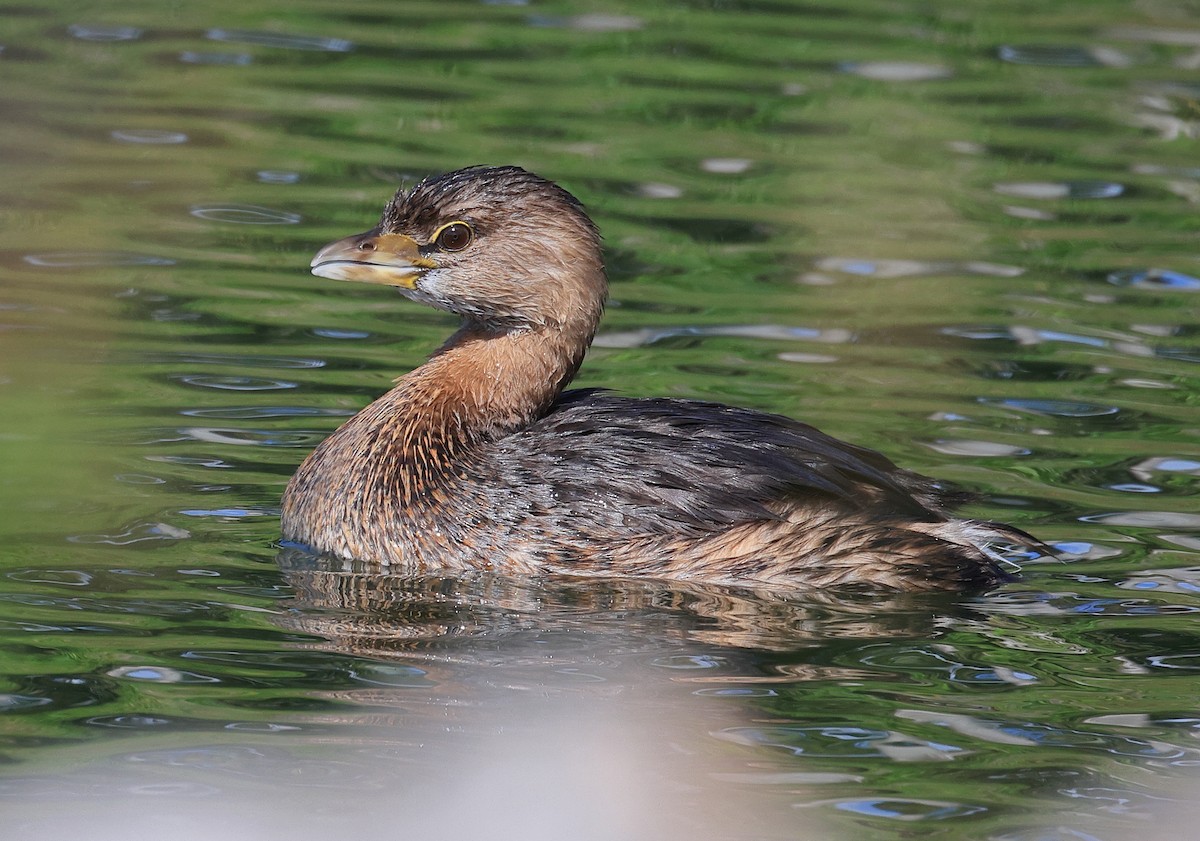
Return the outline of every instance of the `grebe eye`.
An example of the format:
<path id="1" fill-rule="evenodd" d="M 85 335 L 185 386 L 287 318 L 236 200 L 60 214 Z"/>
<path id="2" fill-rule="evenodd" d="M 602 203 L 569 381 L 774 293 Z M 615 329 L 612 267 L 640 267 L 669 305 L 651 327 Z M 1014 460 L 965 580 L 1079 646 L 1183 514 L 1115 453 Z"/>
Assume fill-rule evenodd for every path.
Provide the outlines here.
<path id="1" fill-rule="evenodd" d="M 472 228 L 464 222 L 453 222 L 442 227 L 437 233 L 434 240 L 435 245 L 441 250 L 447 252 L 455 252 L 463 250 L 472 242 L 474 235 Z"/>

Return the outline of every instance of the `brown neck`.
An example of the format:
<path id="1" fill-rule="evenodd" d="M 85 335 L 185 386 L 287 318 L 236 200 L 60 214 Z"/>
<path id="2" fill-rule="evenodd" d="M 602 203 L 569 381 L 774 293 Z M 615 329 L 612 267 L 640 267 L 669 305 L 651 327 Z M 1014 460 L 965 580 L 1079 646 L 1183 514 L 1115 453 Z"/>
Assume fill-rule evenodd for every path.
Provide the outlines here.
<path id="1" fill-rule="evenodd" d="M 574 331 L 548 327 L 500 331 L 468 323 L 453 335 L 428 362 L 400 379 L 391 393 L 409 416 L 407 422 L 420 426 L 442 427 L 449 437 L 475 441 L 489 439 L 527 426 L 549 407 L 577 372 L 595 329 L 594 323 Z M 427 430 L 438 437 L 434 429 Z"/>
<path id="2" fill-rule="evenodd" d="M 285 516 L 291 517 L 298 506 L 318 512 L 367 509 L 363 499 L 407 509 L 428 502 L 430 492 L 462 471 L 467 454 L 506 434 L 524 428 L 546 411 L 575 373 L 593 334 L 597 318 L 573 332 L 544 327 L 518 331 L 498 331 L 468 324 L 458 331 L 428 362 L 400 379 L 393 389 L 369 405 L 318 446 L 294 476 L 285 497 Z M 311 498 L 326 499 L 322 504 L 311 503 Z"/>

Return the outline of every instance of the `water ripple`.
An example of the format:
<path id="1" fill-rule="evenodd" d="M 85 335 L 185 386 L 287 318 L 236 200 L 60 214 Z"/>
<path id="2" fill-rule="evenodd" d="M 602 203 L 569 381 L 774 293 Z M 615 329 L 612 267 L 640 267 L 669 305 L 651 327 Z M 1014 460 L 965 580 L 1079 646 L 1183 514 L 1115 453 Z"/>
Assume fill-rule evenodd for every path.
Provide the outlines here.
<path id="1" fill-rule="evenodd" d="M 711 777 L 719 781 L 737 784 L 762 785 L 786 785 L 790 786 L 805 785 L 823 785 L 847 783 L 861 783 L 864 779 L 861 775 L 833 772 L 784 771 L 786 772 L 743 772 L 711 773 Z"/>
<path id="2" fill-rule="evenodd" d="M 955 802 L 905 798 L 873 798 L 831 801 L 824 801 L 838 809 L 869 817 L 876 817 L 902 821 L 941 820 L 963 817 L 987 811 L 986 807 L 980 805 L 974 806 Z"/>
<path id="3" fill-rule="evenodd" d="M 954 326 L 941 328 L 939 332 L 945 335 L 974 340 L 1009 340 L 1023 346 L 1035 346 L 1046 342 L 1076 344 L 1099 348 L 1110 348 L 1125 355 L 1138 357 L 1165 356 L 1174 352 L 1169 349 L 1156 349 L 1126 336 L 1117 341 L 1111 341 L 1106 338 L 1062 331 L 1041 329 L 1018 324 L 1008 326 Z M 1064 367 L 1056 370 L 1064 372 L 1070 369 Z M 1184 356 L 1189 352 L 1183 351 Z"/>
<path id="4" fill-rule="evenodd" d="M 922 442 L 924 446 L 942 454 L 978 457 L 1011 457 L 1032 455 L 1032 450 L 1019 446 L 987 441 L 964 439 L 935 439 L 934 441 Z"/>
<path id="5" fill-rule="evenodd" d="M 138 729 L 155 728 L 173 724 L 173 720 L 166 718 L 146 715 L 130 714 L 117 714 L 89 718 L 84 722 L 88 725 L 120 729 Z"/>
<path id="6" fill-rule="evenodd" d="M 633 16 L 602 13 L 588 13 L 568 17 L 549 15 L 531 15 L 526 20 L 530 26 L 540 28 L 564 28 L 596 33 L 637 31 L 644 26 L 643 20 Z M 507 3 L 503 5 L 524 5 L 524 3 Z"/>
<path id="7" fill-rule="evenodd" d="M 427 688 L 432 685 L 426 671 L 413 666 L 364 662 L 350 667 L 347 671 L 347 675 L 356 682 L 371 685 L 404 688 Z"/>
<path id="8" fill-rule="evenodd" d="M 167 667 L 142 665 L 118 667 L 105 673 L 109 676 L 124 679 L 138 681 L 166 683 L 221 683 L 220 679 L 213 677 Z"/>
<path id="9" fill-rule="evenodd" d="M 1137 527 L 1178 528 L 1185 529 L 1200 528 L 1200 514 L 1163 511 L 1129 511 L 1127 512 L 1113 512 L 1082 516 L 1077 519 L 1084 522 Z"/>
<path id="10" fill-rule="evenodd" d="M 899 259 L 877 259 L 829 256 L 815 261 L 815 268 L 822 271 L 834 271 L 850 275 L 889 278 L 936 275 L 957 272 L 996 277 L 1019 277 L 1026 269 L 1016 266 L 979 261 L 922 261 Z"/>
<path id="11" fill-rule="evenodd" d="M 645 328 L 638 330 L 618 332 L 608 332 L 597 336 L 593 344 L 598 347 L 619 348 L 647 347 L 668 339 L 683 337 L 707 337 L 716 336 L 743 337 L 772 340 L 797 341 L 814 341 L 830 343 L 845 343 L 853 340 L 853 334 L 847 330 L 834 328 L 825 330 L 777 325 L 727 325 L 723 326 L 701 326 L 666 328 Z"/>
<path id="12" fill-rule="evenodd" d="M 298 383 L 281 379 L 238 376 L 179 375 L 172 378 L 189 385 L 204 388 L 232 391 L 261 391 L 290 389 L 298 387 Z"/>
<path id="13" fill-rule="evenodd" d="M 1185 757 L 1200 757 L 1200 751 L 1162 741 L 1074 729 L 1036 722 L 1000 722 L 975 719 L 969 716 L 920 710 L 903 710 L 896 714 L 902 718 L 927 722 L 946 727 L 958 733 L 999 743 L 1043 747 L 1077 749 L 1094 749 L 1117 756 L 1151 757 L 1157 759 L 1175 760 Z"/>
<path id="14" fill-rule="evenodd" d="M 371 333 L 366 331 L 358 330 L 327 328 L 313 328 L 311 332 L 317 337 L 344 340 L 350 340 L 365 339 L 370 337 Z"/>
<path id="15" fill-rule="evenodd" d="M 220 509 L 186 509 L 179 511 L 182 515 L 199 518 L 210 517 L 228 520 L 238 520 L 262 517 L 277 517 L 280 513 L 278 509 L 223 508 L 222 508 Z"/>
<path id="16" fill-rule="evenodd" d="M 1066 198 L 1079 199 L 1106 199 L 1120 197 L 1125 191 L 1125 186 L 1116 182 L 1084 180 L 1084 181 L 1052 182 L 1005 182 L 993 184 L 993 189 L 997 194 L 1024 198 L 1046 200 Z"/>
<path id="17" fill-rule="evenodd" d="M 303 730 L 302 726 L 281 724 L 269 722 L 233 722 L 225 725 L 224 729 L 229 730 L 242 731 L 260 733 L 274 733 L 298 731 Z"/>
<path id="18" fill-rule="evenodd" d="M 850 62 L 841 64 L 838 69 L 846 73 L 877 81 L 900 82 L 909 82 L 948 79 L 954 75 L 952 70 L 945 65 L 907 61 L 869 61 L 867 62 Z"/>
<path id="19" fill-rule="evenodd" d="M 839 361 L 838 357 L 832 355 L 796 352 L 784 352 L 777 354 L 777 358 L 782 361 L 809 364 L 829 364 Z"/>
<path id="20" fill-rule="evenodd" d="M 53 703 L 53 699 L 9 693 L 0 693 L 0 713 L 15 711 L 45 706 Z"/>
<path id="21" fill-rule="evenodd" d="M 110 132 L 110 136 L 115 140 L 124 143 L 150 145 L 176 145 L 186 143 L 189 139 L 186 133 L 167 130 L 149 129 L 118 129 Z"/>
<path id="22" fill-rule="evenodd" d="M 1164 569 L 1134 573 L 1126 580 L 1117 583 L 1122 589 L 1148 590 L 1195 595 L 1200 595 L 1200 566 L 1182 568 Z"/>
<path id="23" fill-rule="evenodd" d="M 186 539 L 191 536 L 189 531 L 166 523 L 154 522 L 152 523 L 138 523 L 120 532 L 107 534 L 103 533 L 84 534 L 68 536 L 67 540 L 74 543 L 89 544 L 104 544 L 118 546 L 126 546 L 138 543 L 172 541 Z"/>
<path id="24" fill-rule="evenodd" d="M 303 51 L 348 52 L 354 49 L 353 41 L 329 37 L 292 35 L 246 30 L 234 30 L 219 28 L 212 28 L 205 35 L 210 40 L 231 43 L 243 43 L 274 48 L 298 50 Z"/>
<path id="25" fill-rule="evenodd" d="M 145 460 L 156 462 L 219 469 L 233 469 L 235 465 L 219 458 L 166 455 L 147 455 Z"/>
<path id="26" fill-rule="evenodd" d="M 322 434 L 304 431 L 282 432 L 274 430 L 262 430 L 209 427 L 188 427 L 179 429 L 180 434 L 191 439 L 208 443 L 227 445 L 283 447 L 311 447 L 320 441 Z"/>
<path id="27" fill-rule="evenodd" d="M 969 715 L 914 709 L 900 709 L 894 714 L 901 719 L 946 727 L 962 735 L 988 742 L 998 744 L 1031 746 L 1037 743 L 1026 736 L 1015 732 L 1011 732 L 1000 722 L 979 719 Z"/>
<path id="28" fill-rule="evenodd" d="M 34 266 L 52 268 L 115 267 L 122 266 L 169 266 L 177 264 L 174 259 L 128 252 L 77 251 L 75 252 L 54 252 L 26 255 L 22 257 L 23 261 Z"/>
<path id="29" fill-rule="evenodd" d="M 675 199 L 684 196 L 684 189 L 675 185 L 658 182 L 644 182 L 636 185 L 634 189 L 635 193 L 643 198 L 656 199 Z"/>
<path id="30" fill-rule="evenodd" d="M 299 357 L 265 356 L 246 354 L 228 354 L 181 352 L 145 354 L 141 358 L 148 362 L 172 364 L 229 365 L 241 368 L 245 367 L 291 369 L 315 369 L 325 367 L 327 362 L 323 359 Z"/>
<path id="31" fill-rule="evenodd" d="M 934 676 L 957 684 L 978 685 L 1004 685 L 1022 687 L 1038 683 L 1037 675 L 1000 666 L 973 665 L 957 661 L 944 652 L 931 648 L 899 648 L 885 647 L 883 651 L 865 656 L 860 660 L 864 664 L 895 672 Z"/>
<path id="32" fill-rule="evenodd" d="M 246 66 L 254 62 L 251 55 L 243 53 L 209 52 L 202 51 L 185 51 L 180 53 L 179 58 L 180 62 L 188 64 L 201 65 L 228 66 Z"/>
<path id="33" fill-rule="evenodd" d="M 1154 354 L 1160 358 L 1191 363 L 1200 363 L 1200 351 L 1178 348 L 1163 348 L 1155 351 Z"/>
<path id="34" fill-rule="evenodd" d="M 1157 472 L 1181 474 L 1200 477 L 1200 461 L 1189 457 L 1165 456 L 1167 457 L 1154 457 L 1138 462 L 1129 468 L 1133 475 L 1144 480 L 1148 480 Z"/>
<path id="35" fill-rule="evenodd" d="M 1165 269 L 1150 268 L 1125 270 L 1114 272 L 1108 275 L 1107 281 L 1113 285 L 1147 289 L 1161 289 L 1177 291 L 1200 291 L 1200 278 Z"/>
<path id="36" fill-rule="evenodd" d="M 1005 214 L 1016 218 L 1037 221 L 1054 221 L 1058 219 L 1058 215 L 1052 212 L 1043 209 L 1026 207 L 1013 205 L 1004 205 L 1001 209 Z"/>
<path id="37" fill-rule="evenodd" d="M 779 696 L 777 691 L 766 687 L 756 687 L 745 686 L 741 687 L 716 687 L 697 690 L 691 693 L 698 696 L 710 696 L 728 698 L 773 697 Z"/>
<path id="38" fill-rule="evenodd" d="M 1042 616 L 1080 614 L 1095 616 L 1131 617 L 1164 616 L 1198 613 L 1200 608 L 1193 605 L 1162 603 L 1155 603 L 1145 599 L 1134 599 L 1098 598 L 1075 593 L 1021 592 L 1004 592 L 991 595 L 975 607 L 983 612 L 1017 616 Z"/>
<path id="39" fill-rule="evenodd" d="M 1081 830 L 1060 826 L 1020 830 L 989 836 L 990 841 L 1103 841 L 1105 840 Z"/>
<path id="40" fill-rule="evenodd" d="M 77 570 L 24 569 L 11 571 L 6 574 L 7 578 L 28 583 L 40 583 L 66 586 L 87 587 L 92 581 L 93 576 L 88 572 Z"/>
<path id="41" fill-rule="evenodd" d="M 1040 415 L 1069 418 L 1090 418 L 1116 415 L 1121 410 L 1117 407 L 1074 401 L 1039 399 L 997 398 L 977 398 L 979 403 L 1014 409 Z"/>
<path id="42" fill-rule="evenodd" d="M 646 23 L 640 18 L 629 15 L 622 15 L 607 13 L 589 13 L 574 16 L 568 19 L 568 27 L 576 30 L 588 32 L 630 32 L 642 29 Z"/>
<path id="43" fill-rule="evenodd" d="M 714 655 L 672 655 L 651 660 L 651 665 L 659 668 L 688 670 L 721 668 L 727 665 L 726 658 Z"/>
<path id="44" fill-rule="evenodd" d="M 753 164 L 752 160 L 741 158 L 710 158 L 702 161 L 699 167 L 704 171 L 716 174 L 739 174 L 747 172 Z"/>
<path id="45" fill-rule="evenodd" d="M 825 726 L 813 727 L 779 725 L 726 728 L 713 734 L 721 740 L 748 746 L 777 748 L 798 756 L 850 758 L 880 757 L 902 762 L 915 761 L 945 761 L 962 752 L 962 748 L 952 745 L 926 741 L 896 731 L 867 729 L 855 726 Z"/>
<path id="46" fill-rule="evenodd" d="M 1139 791 L 1109 787 L 1094 786 L 1083 788 L 1074 787 L 1061 790 L 1061 794 L 1073 799 L 1093 802 L 1094 808 L 1115 814 L 1134 814 L 1147 819 L 1161 813 L 1163 804 L 1167 798 Z"/>
<path id="47" fill-rule="evenodd" d="M 313 407 L 293 406 L 250 406 L 246 407 L 231 407 L 201 408 L 180 410 L 180 414 L 193 417 L 242 420 L 295 417 L 347 417 L 355 413 L 350 410 L 330 409 Z"/>
<path id="48" fill-rule="evenodd" d="M 1036 45 L 1001 45 L 997 51 L 998 57 L 1006 63 L 1059 67 L 1092 67 L 1101 66 L 1101 62 L 1090 48 L 1074 46 Z"/>
<path id="49" fill-rule="evenodd" d="M 1191 46 L 1200 47 L 1200 32 L 1193 30 L 1175 27 L 1169 28 L 1121 24 L 1108 29 L 1105 34 L 1110 37 L 1168 45 Z"/>
<path id="50" fill-rule="evenodd" d="M 115 480 L 126 484 L 141 485 L 159 485 L 166 484 L 166 480 L 162 478 L 145 474 L 124 473 L 114 475 Z"/>
<path id="51" fill-rule="evenodd" d="M 194 205 L 189 210 L 191 215 L 204 220 L 237 224 L 260 225 L 288 225 L 297 224 L 302 221 L 302 215 L 255 205 Z"/>
<path id="52" fill-rule="evenodd" d="M 299 183 L 301 179 L 300 174 L 293 171 L 271 170 L 259 170 L 256 174 L 257 180 L 263 183 L 280 184 L 292 184 Z"/>
<path id="53" fill-rule="evenodd" d="M 101 42 L 115 42 L 136 40 L 141 37 L 143 30 L 132 26 L 108 25 L 92 25 L 72 24 L 66 29 L 72 37 L 82 40 Z"/>

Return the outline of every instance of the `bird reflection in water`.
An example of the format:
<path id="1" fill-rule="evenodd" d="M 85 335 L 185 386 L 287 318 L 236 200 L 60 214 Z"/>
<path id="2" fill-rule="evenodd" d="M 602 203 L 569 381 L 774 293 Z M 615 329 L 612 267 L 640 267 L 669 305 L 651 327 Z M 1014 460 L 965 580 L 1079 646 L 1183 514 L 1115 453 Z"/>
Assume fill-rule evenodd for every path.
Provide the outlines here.
<path id="1" fill-rule="evenodd" d="M 680 645 L 711 645 L 734 651 L 790 651 L 821 640 L 926 638 L 950 616 L 973 616 L 969 601 L 946 594 L 865 593 L 849 591 L 808 591 L 793 593 L 775 588 L 746 588 L 700 582 L 560 576 L 516 576 L 477 571 L 448 575 L 419 575 L 382 571 L 374 564 L 315 555 L 299 549 L 282 549 L 277 559 L 295 595 L 286 623 L 294 629 L 322 637 L 339 650 L 381 656 L 422 657 L 441 648 L 439 641 L 459 640 L 464 648 L 474 639 L 514 639 L 522 635 L 575 632 L 604 633 L 612 643 L 622 640 L 635 648 L 637 640 L 672 641 Z"/>

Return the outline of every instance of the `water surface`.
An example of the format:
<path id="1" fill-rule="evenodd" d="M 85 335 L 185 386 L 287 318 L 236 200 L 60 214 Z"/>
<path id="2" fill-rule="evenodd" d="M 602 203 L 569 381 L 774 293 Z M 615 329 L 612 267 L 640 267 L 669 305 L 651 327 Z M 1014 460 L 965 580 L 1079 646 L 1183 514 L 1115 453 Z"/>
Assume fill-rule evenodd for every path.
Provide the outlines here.
<path id="1" fill-rule="evenodd" d="M 1200 32 L 1186 4 L 774 3 L 267 3 L 235 9 L 216 4 L 10 5 L 0 10 L 0 162 L 0 754 L 0 823 L 8 836 L 319 838 L 337 832 L 541 838 L 932 838 L 1018 841 L 1187 836 L 1197 768 L 1200 557 L 1196 203 Z M 1058 545 L 1062 558 L 1026 564 L 1022 581 L 974 598 L 749 592 L 692 585 L 471 576 L 409 579 L 279 550 L 278 494 L 307 450 L 437 345 L 453 322 L 385 291 L 310 278 L 307 261 L 321 243 L 369 227 L 398 184 L 472 163 L 518 163 L 563 183 L 586 203 L 604 232 L 614 298 L 579 383 L 636 393 L 715 399 L 793 415 L 982 495 L 974 515 L 1011 521 Z"/>

